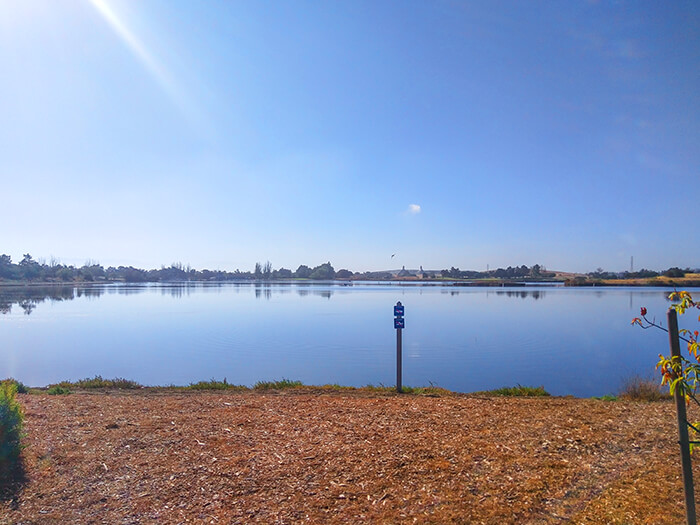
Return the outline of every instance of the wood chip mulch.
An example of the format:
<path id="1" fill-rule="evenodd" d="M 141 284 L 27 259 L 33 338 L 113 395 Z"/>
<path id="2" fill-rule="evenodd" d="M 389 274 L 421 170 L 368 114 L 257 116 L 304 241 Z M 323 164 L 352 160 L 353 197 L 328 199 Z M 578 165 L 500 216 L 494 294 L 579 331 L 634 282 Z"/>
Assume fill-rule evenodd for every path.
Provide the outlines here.
<path id="1" fill-rule="evenodd" d="M 389 523 L 676 524 L 684 521 L 683 496 L 673 403 L 637 403 L 558 398 L 483 398 L 463 396 L 427 397 L 302 391 L 278 393 L 82 393 L 65 396 L 19 395 L 27 416 L 23 471 L 0 483 L 0 524 L 89 523 Z"/>

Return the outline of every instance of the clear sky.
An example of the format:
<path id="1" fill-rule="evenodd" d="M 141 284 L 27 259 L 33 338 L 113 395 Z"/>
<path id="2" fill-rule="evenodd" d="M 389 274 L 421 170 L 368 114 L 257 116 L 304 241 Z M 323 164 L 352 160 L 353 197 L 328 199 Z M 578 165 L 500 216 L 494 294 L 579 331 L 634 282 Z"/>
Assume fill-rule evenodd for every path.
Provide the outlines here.
<path id="1" fill-rule="evenodd" d="M 88 259 L 104 264 L 155 268 L 178 261 L 200 269 L 251 270 L 257 260 L 288 268 L 326 263 L 356 271 L 405 267 L 481 269 L 524 264 L 569 271 L 626 270 L 633 255 L 636 268 L 700 267 L 700 2 L 582 1 L 549 2 L 389 1 L 0 0 L 0 176 L 3 217 L 0 223 L 0 251 L 20 260 L 23 253 L 81 266 Z"/>

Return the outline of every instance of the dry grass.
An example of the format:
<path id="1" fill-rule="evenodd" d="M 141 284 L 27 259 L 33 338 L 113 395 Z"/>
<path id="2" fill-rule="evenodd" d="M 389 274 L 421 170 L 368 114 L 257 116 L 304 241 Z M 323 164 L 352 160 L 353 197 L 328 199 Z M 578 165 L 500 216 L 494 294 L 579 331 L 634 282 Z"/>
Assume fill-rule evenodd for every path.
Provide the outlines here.
<path id="1" fill-rule="evenodd" d="M 600 281 L 603 283 L 608 285 L 623 286 L 628 285 L 633 286 L 637 286 L 641 285 L 646 286 L 665 286 L 681 288 L 683 287 L 698 286 L 700 285 L 700 274 L 687 273 L 684 278 L 661 276 L 642 278 L 614 279 L 607 279 Z"/>
<path id="2" fill-rule="evenodd" d="M 669 399 L 670 395 L 663 391 L 659 381 L 654 378 L 636 376 L 624 380 L 619 396 L 622 399 L 633 401 L 659 401 L 663 399 Z"/>

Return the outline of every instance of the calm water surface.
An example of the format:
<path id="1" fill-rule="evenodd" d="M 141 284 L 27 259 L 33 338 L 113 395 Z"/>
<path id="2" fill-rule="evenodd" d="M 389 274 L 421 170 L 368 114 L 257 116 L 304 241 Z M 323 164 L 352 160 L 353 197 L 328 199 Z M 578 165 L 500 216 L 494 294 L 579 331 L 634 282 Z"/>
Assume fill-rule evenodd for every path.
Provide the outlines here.
<path id="1" fill-rule="evenodd" d="M 315 284 L 227 284 L 71 286 L 46 288 L 0 287 L 0 377 L 12 376 L 31 386 L 95 376 L 129 378 L 148 385 L 183 385 L 201 380 L 226 378 L 230 383 L 251 385 L 257 381 L 290 378 L 309 384 L 395 385 L 395 331 L 393 327 L 393 305 L 400 300 L 406 307 L 406 328 L 403 332 L 403 384 L 417 386 L 432 384 L 465 392 L 515 385 L 542 385 L 554 395 L 590 396 L 616 392 L 624 379 L 634 374 L 651 375 L 660 352 L 667 353 L 667 335 L 629 325 L 642 305 L 664 322 L 670 289 L 533 287 L 495 288 L 359 283 L 347 287 L 337 283 Z"/>

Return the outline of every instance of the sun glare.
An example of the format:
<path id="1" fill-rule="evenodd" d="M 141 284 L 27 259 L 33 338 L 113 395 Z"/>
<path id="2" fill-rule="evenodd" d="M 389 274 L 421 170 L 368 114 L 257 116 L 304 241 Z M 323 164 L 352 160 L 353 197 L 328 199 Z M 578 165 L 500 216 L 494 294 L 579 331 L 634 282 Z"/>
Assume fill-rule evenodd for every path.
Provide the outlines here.
<path id="1" fill-rule="evenodd" d="M 106 0 L 88 0 L 92 5 L 136 58 L 143 66 L 181 112 L 192 118 L 194 113 L 183 94 L 170 74 L 148 50 L 142 41 L 130 30 L 128 26 L 109 4 Z"/>

